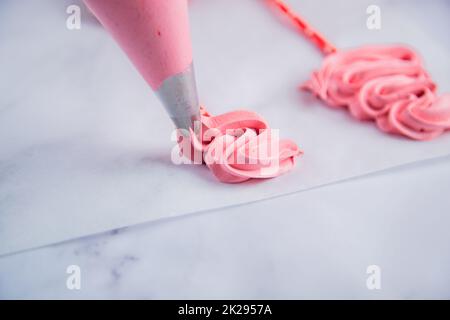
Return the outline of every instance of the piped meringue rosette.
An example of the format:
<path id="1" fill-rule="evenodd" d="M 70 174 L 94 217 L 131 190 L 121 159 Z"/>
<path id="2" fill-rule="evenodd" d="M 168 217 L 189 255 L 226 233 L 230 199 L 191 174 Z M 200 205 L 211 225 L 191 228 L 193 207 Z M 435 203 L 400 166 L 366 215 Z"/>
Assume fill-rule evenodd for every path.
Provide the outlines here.
<path id="1" fill-rule="evenodd" d="M 303 153 L 296 144 L 290 140 L 279 139 L 278 130 L 271 129 L 263 118 L 254 112 L 242 110 L 235 111 L 212 117 L 205 109 L 201 107 L 201 128 L 200 133 L 180 134 L 178 142 L 180 149 L 180 154 L 189 159 L 191 163 L 204 163 L 219 180 L 226 183 L 239 183 L 252 179 L 273 178 L 289 171 L 295 166 L 296 158 Z"/>
<path id="2" fill-rule="evenodd" d="M 373 120 L 382 131 L 395 134 L 399 134 L 415 140 L 429 140 L 437 137 L 450 128 L 450 93 L 438 97 L 436 93 L 436 86 L 424 68 L 421 59 L 413 50 L 403 46 L 369 46 L 348 50 L 341 50 L 331 54 L 326 57 L 320 70 L 314 72 L 311 79 L 302 87 L 309 90 L 332 107 L 343 107 L 349 110 L 352 116 L 360 120 Z"/>

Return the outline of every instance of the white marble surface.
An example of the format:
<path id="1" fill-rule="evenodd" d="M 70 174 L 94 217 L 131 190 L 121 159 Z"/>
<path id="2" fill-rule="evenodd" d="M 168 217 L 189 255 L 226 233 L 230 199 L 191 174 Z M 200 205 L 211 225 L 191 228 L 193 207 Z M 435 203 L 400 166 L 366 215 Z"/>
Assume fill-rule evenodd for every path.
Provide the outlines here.
<path id="1" fill-rule="evenodd" d="M 150 139 L 154 132 L 170 132 L 170 124 L 151 93 L 123 56 L 91 18 L 79 34 L 64 30 L 66 5 L 77 1 L 0 1 L 0 147 L 0 253 L 19 250 L 163 217 L 169 219 L 30 251 L 0 257 L 0 298 L 450 298 L 449 214 L 450 159 L 432 160 L 335 185 L 245 205 L 234 204 L 266 198 L 425 158 L 449 154 L 450 135 L 423 145 L 383 135 L 372 126 L 361 124 L 306 97 L 299 98 L 295 88 L 322 59 L 315 50 L 281 25 L 256 1 L 229 1 L 217 0 L 191 1 L 192 27 L 199 86 L 203 101 L 214 112 L 224 112 L 243 105 L 261 113 L 276 127 L 283 128 L 282 135 L 294 138 L 307 152 L 299 168 L 290 175 L 261 184 L 235 186 L 217 185 L 205 170 L 176 168 L 167 161 L 171 141 Z M 341 46 L 401 40 L 420 49 L 432 74 L 443 90 L 450 91 L 448 21 L 449 2 L 381 0 L 385 26 L 379 33 L 365 30 L 365 8 L 370 1 L 305 1 L 290 1 Z M 382 269 L 382 291 L 370 291 L 365 287 L 366 266 L 377 263 Z M 67 265 L 78 264 L 82 271 L 82 290 L 72 292 L 65 287 Z M 217 206 L 234 205 L 230 208 L 213 210 L 186 196 L 187 203 L 172 200 L 187 190 L 192 195 L 207 195 Z M 166 183 L 167 175 L 187 184 L 174 186 Z M 147 119 L 162 119 L 150 127 Z M 190 212 L 198 213 L 179 218 L 173 216 Z M 230 66 L 229 62 L 241 61 L 239 68 Z M 317 6 L 329 9 L 317 15 Z M 252 28 L 240 28 L 251 20 Z"/>
<path id="2" fill-rule="evenodd" d="M 450 158 L 405 167 L 330 186 L 243 206 L 197 214 L 139 226 L 0 258 L 0 298 L 65 298 L 69 299 L 92 298 L 250 298 L 356 298 L 379 299 L 450 298 L 450 198 Z M 366 266 L 375 264 L 381 268 L 381 290 L 370 291 L 366 287 Z M 81 267 L 81 290 L 70 291 L 66 287 L 66 267 L 75 264 Z"/>

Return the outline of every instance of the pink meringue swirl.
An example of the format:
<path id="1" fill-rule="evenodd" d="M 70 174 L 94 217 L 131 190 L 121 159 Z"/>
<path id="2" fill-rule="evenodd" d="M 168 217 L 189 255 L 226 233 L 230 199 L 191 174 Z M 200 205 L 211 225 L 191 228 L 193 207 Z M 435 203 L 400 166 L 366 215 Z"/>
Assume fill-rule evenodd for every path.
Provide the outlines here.
<path id="1" fill-rule="evenodd" d="M 429 140 L 437 137 L 450 128 L 450 94 L 445 94 L 440 97 L 436 96 L 436 86 L 424 68 L 420 58 L 413 50 L 403 46 L 369 46 L 355 49 L 338 51 L 327 56 L 320 70 L 314 72 L 311 79 L 302 87 L 309 90 L 333 107 L 346 107 L 354 117 L 360 120 L 374 120 L 379 128 L 385 132 L 403 135 L 414 140 Z"/>
<path id="2" fill-rule="evenodd" d="M 202 161 L 220 181 L 228 183 L 237 183 L 246 181 L 253 178 L 272 178 L 291 170 L 295 164 L 295 158 L 303 153 L 292 140 L 279 140 L 277 130 L 271 130 L 265 120 L 257 114 L 253 112 L 242 110 L 235 111 L 216 116 L 212 116 L 202 107 L 201 112 L 201 121 L 202 127 L 200 140 L 192 131 L 189 139 L 179 143 L 182 153 L 187 157 L 192 159 L 195 151 L 200 152 Z M 190 154 L 184 152 L 187 148 L 191 150 Z"/>

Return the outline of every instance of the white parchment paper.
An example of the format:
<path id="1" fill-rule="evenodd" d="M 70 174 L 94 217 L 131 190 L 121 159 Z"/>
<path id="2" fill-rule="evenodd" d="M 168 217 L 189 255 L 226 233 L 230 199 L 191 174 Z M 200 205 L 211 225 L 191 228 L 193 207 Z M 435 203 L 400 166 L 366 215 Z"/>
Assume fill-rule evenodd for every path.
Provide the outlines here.
<path id="1" fill-rule="evenodd" d="M 201 211 L 251 202 L 308 189 L 404 164 L 450 154 L 450 133 L 430 142 L 415 142 L 381 133 L 373 124 L 357 122 L 346 113 L 330 109 L 312 97 L 296 89 L 322 61 L 320 53 L 295 32 L 284 25 L 258 0 L 192 0 L 190 9 L 196 72 L 201 100 L 211 113 L 221 113 L 239 108 L 250 108 L 265 117 L 273 128 L 281 129 L 281 136 L 294 139 L 306 153 L 294 171 L 276 179 L 233 185 L 218 183 L 205 166 L 174 166 L 169 156 L 174 144 L 170 139 L 172 125 L 154 95 L 115 44 L 79 1 L 41 1 L 9 0 L 0 2 L 0 255 L 139 223 Z M 446 33 L 450 26 L 447 16 L 450 6 L 446 1 L 377 1 L 382 11 L 382 28 L 376 32 L 366 28 L 366 8 L 374 1 L 340 0 L 288 1 L 341 48 L 369 43 L 401 42 L 410 44 L 420 51 L 441 91 L 450 91 L 450 44 Z M 76 3 L 82 8 L 82 29 L 69 31 L 66 27 L 66 7 Z M 302 203 L 293 209 L 302 212 Z"/>

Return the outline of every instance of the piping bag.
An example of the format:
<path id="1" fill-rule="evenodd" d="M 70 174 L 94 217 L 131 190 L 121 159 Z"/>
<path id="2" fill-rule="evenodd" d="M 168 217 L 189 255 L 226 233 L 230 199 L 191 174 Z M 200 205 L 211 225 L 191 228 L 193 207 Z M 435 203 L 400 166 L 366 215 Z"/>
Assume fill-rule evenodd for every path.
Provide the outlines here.
<path id="1" fill-rule="evenodd" d="M 83 0 L 86 4 L 127 55 L 136 68 L 158 96 L 176 127 L 182 129 L 193 128 L 194 121 L 200 121 L 200 113 L 193 64 L 192 50 L 189 29 L 188 13 L 186 0 L 101 0 Z"/>
<path id="2" fill-rule="evenodd" d="M 342 50 L 337 48 L 321 34 L 313 28 L 300 16 L 281 0 L 266 0 L 269 6 L 279 13 L 324 54 L 325 58 L 321 68 L 313 73 L 311 79 L 301 86 L 302 89 L 308 90 L 334 108 L 343 108 L 349 111 L 352 116 L 360 120 L 370 120 L 375 122 L 379 129 L 385 132 L 404 136 L 414 140 L 430 140 L 439 136 L 450 129 L 450 94 L 436 95 L 437 86 L 432 80 L 424 67 L 420 57 L 415 51 L 405 45 L 374 45 Z"/>
<path id="3" fill-rule="evenodd" d="M 156 93 L 176 127 L 181 156 L 194 160 L 193 155 L 200 154 L 200 164 L 204 163 L 220 181 L 230 183 L 242 182 L 254 178 L 273 178 L 294 168 L 295 158 L 302 153 L 295 143 L 289 140 L 278 140 L 278 136 L 270 133 L 270 129 L 266 121 L 254 112 L 239 110 L 216 116 L 211 115 L 199 105 L 194 72 L 192 50 L 190 37 L 187 0 L 84 0 L 88 7 L 123 50 L 146 81 Z M 210 133 L 206 139 L 204 133 Z"/>

